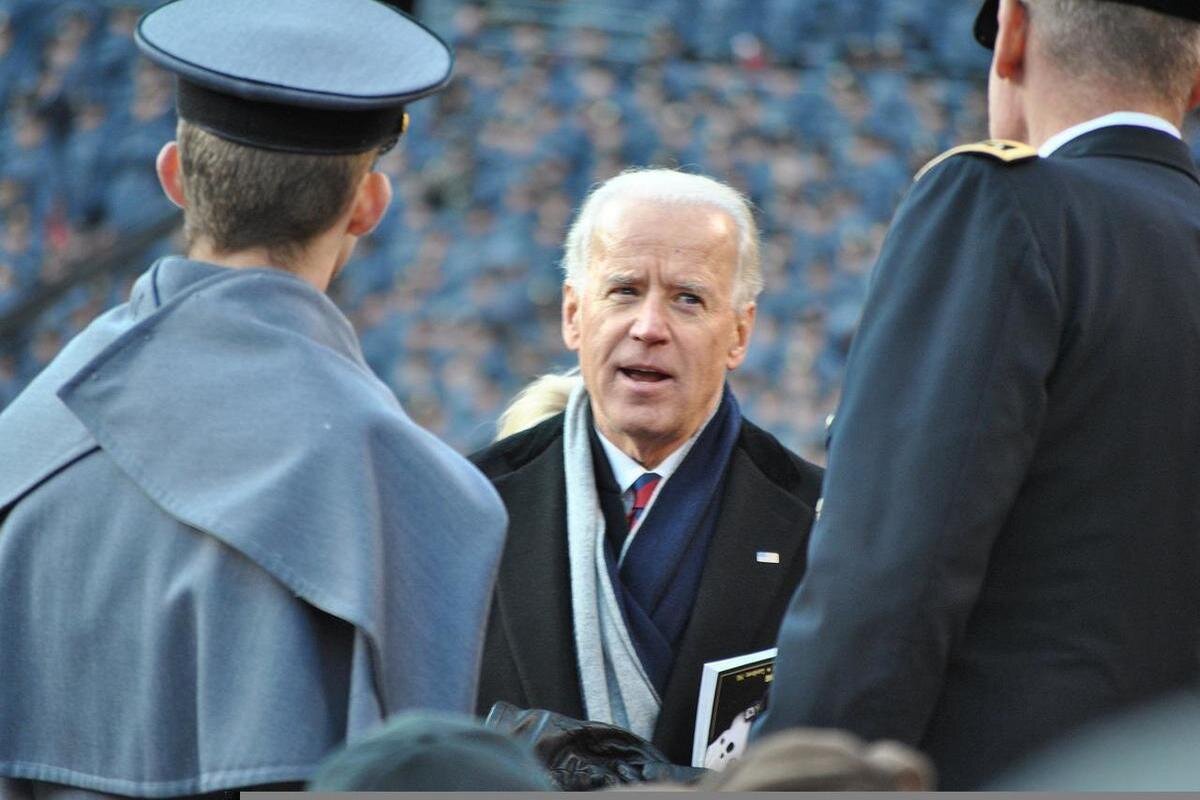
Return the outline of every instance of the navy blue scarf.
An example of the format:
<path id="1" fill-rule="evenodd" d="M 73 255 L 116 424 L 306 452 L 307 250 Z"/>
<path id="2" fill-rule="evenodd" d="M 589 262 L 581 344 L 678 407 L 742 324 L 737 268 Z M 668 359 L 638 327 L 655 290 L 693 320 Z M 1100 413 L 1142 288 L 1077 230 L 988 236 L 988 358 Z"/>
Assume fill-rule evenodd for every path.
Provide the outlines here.
<path id="1" fill-rule="evenodd" d="M 707 550 L 715 529 L 725 476 L 742 421 L 738 403 L 726 385 L 715 414 L 645 516 L 619 570 L 616 559 L 628 531 L 626 524 L 614 525 L 614 514 L 605 512 L 607 565 L 628 629 L 645 671 L 661 697 L 675 660 L 677 646 L 690 617 L 705 562 Z M 592 436 L 592 445 L 597 471 L 601 500 L 611 506 L 614 489 L 617 503 L 620 495 L 598 441 Z"/>

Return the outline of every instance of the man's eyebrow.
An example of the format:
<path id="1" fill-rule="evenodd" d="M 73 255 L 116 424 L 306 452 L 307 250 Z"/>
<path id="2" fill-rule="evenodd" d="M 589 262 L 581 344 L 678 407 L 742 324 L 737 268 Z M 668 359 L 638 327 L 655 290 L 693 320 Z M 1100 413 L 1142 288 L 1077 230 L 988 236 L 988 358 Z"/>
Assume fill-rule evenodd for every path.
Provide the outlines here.
<path id="1" fill-rule="evenodd" d="M 703 281 L 693 280 L 687 280 L 675 283 L 674 288 L 687 292 L 698 294 L 708 294 L 710 290 L 709 285 Z"/>
<path id="2" fill-rule="evenodd" d="M 607 285 L 630 285 L 635 283 L 636 279 L 634 273 L 630 272 L 612 272 L 602 276 L 603 283 Z"/>

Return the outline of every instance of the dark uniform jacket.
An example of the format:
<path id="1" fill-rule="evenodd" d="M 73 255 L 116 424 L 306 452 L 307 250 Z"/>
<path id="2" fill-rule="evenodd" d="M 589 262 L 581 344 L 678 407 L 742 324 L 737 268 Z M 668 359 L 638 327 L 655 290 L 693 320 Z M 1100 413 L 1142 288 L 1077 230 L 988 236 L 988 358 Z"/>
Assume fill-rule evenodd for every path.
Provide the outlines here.
<path id="1" fill-rule="evenodd" d="M 1200 182 L 1186 146 L 1170 135 L 1145 128 L 1118 125 L 1086 133 L 1047 158 L 1003 159 L 979 153 L 949 157 L 922 177 L 904 200 L 884 245 L 847 370 L 841 407 L 833 428 L 823 514 L 813 533 L 808 575 L 783 624 L 767 731 L 798 724 L 842 727 L 869 738 L 892 737 L 928 750 L 940 771 L 942 788 L 974 788 L 1017 756 L 1097 715 L 1184 684 L 1196 678 L 1200 594 Z"/>
<path id="2" fill-rule="evenodd" d="M 745 420 L 732 454 L 716 528 L 709 549 L 692 615 L 681 639 L 652 740 L 676 763 L 690 763 L 695 711 L 703 663 L 772 647 L 782 612 L 804 570 L 806 546 L 822 474 L 820 469 L 796 456 L 765 431 Z M 471 458 L 493 482 L 510 513 L 510 525 L 485 644 L 478 709 L 483 714 L 498 699 L 524 707 L 539 707 L 582 718 L 584 713 L 573 633 L 566 525 L 566 503 L 562 414 L 478 452 Z M 596 461 L 598 488 L 607 525 L 626 525 L 618 488 L 602 452 Z M 758 551 L 778 552 L 779 564 L 757 562 Z"/>

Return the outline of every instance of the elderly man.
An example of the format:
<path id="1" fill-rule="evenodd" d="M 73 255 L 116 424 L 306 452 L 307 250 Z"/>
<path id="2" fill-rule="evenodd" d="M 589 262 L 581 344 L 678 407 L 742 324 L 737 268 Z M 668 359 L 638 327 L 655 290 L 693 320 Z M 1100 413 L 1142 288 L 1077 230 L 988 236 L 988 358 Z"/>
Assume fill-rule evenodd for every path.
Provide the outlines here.
<path id="1" fill-rule="evenodd" d="M 585 203 L 567 239 L 562 310 L 563 341 L 579 355 L 582 379 L 568 395 L 565 411 L 472 457 L 497 487 L 510 513 L 510 528 L 485 648 L 479 711 L 500 700 L 618 724 L 651 739 L 675 762 L 688 763 L 702 663 L 770 647 L 783 607 L 805 567 L 805 546 L 822 473 L 742 417 L 725 378 L 745 357 L 755 318 L 755 298 L 761 287 L 756 228 L 746 203 L 735 191 L 707 178 L 666 169 L 625 172 L 600 186 Z"/>
<path id="2" fill-rule="evenodd" d="M 892 737 L 929 750 L 947 788 L 975 787 L 1027 750 L 1098 715 L 1195 681 L 1200 625 L 1200 179 L 1178 128 L 1200 94 L 1200 5 L 1190 0 L 989 0 L 978 17 L 977 36 L 994 51 L 989 89 L 991 134 L 1030 143 L 990 142 L 954 150 L 926 168 L 902 204 L 883 248 L 847 371 L 841 408 L 833 428 L 823 515 L 814 531 L 808 573 L 784 622 L 767 731 L 795 725 L 841 726 L 867 738 Z"/>
<path id="3" fill-rule="evenodd" d="M 394 712 L 416 707 L 465 712 L 473 707 L 486 615 L 506 520 L 496 492 L 474 467 L 410 421 L 388 389 L 368 369 L 349 323 L 323 292 L 384 211 L 391 196 L 389 179 L 371 165 L 403 133 L 405 103 L 436 90 L 448 80 L 452 55 L 435 36 L 387 5 L 367 0 L 179 0 L 153 11 L 139 23 L 138 42 L 151 59 L 180 74 L 178 141 L 165 144 L 156 163 L 163 190 L 184 212 L 188 256 L 160 259 L 136 282 L 129 301 L 92 323 L 0 417 L 0 797 L 187 796 L 265 785 L 299 786 L 328 751 Z"/>

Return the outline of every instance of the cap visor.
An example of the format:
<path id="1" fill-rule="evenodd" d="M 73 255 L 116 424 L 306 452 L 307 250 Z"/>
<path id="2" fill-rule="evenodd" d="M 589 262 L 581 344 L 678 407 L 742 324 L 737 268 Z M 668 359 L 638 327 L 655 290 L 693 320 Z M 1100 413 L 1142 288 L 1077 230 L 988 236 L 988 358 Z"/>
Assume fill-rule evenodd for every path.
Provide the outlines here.
<path id="1" fill-rule="evenodd" d="M 990 50 L 994 48 L 995 42 L 998 32 L 998 20 L 999 0 L 985 0 L 983 5 L 975 21 L 973 32 L 976 40 L 984 47 Z"/>

